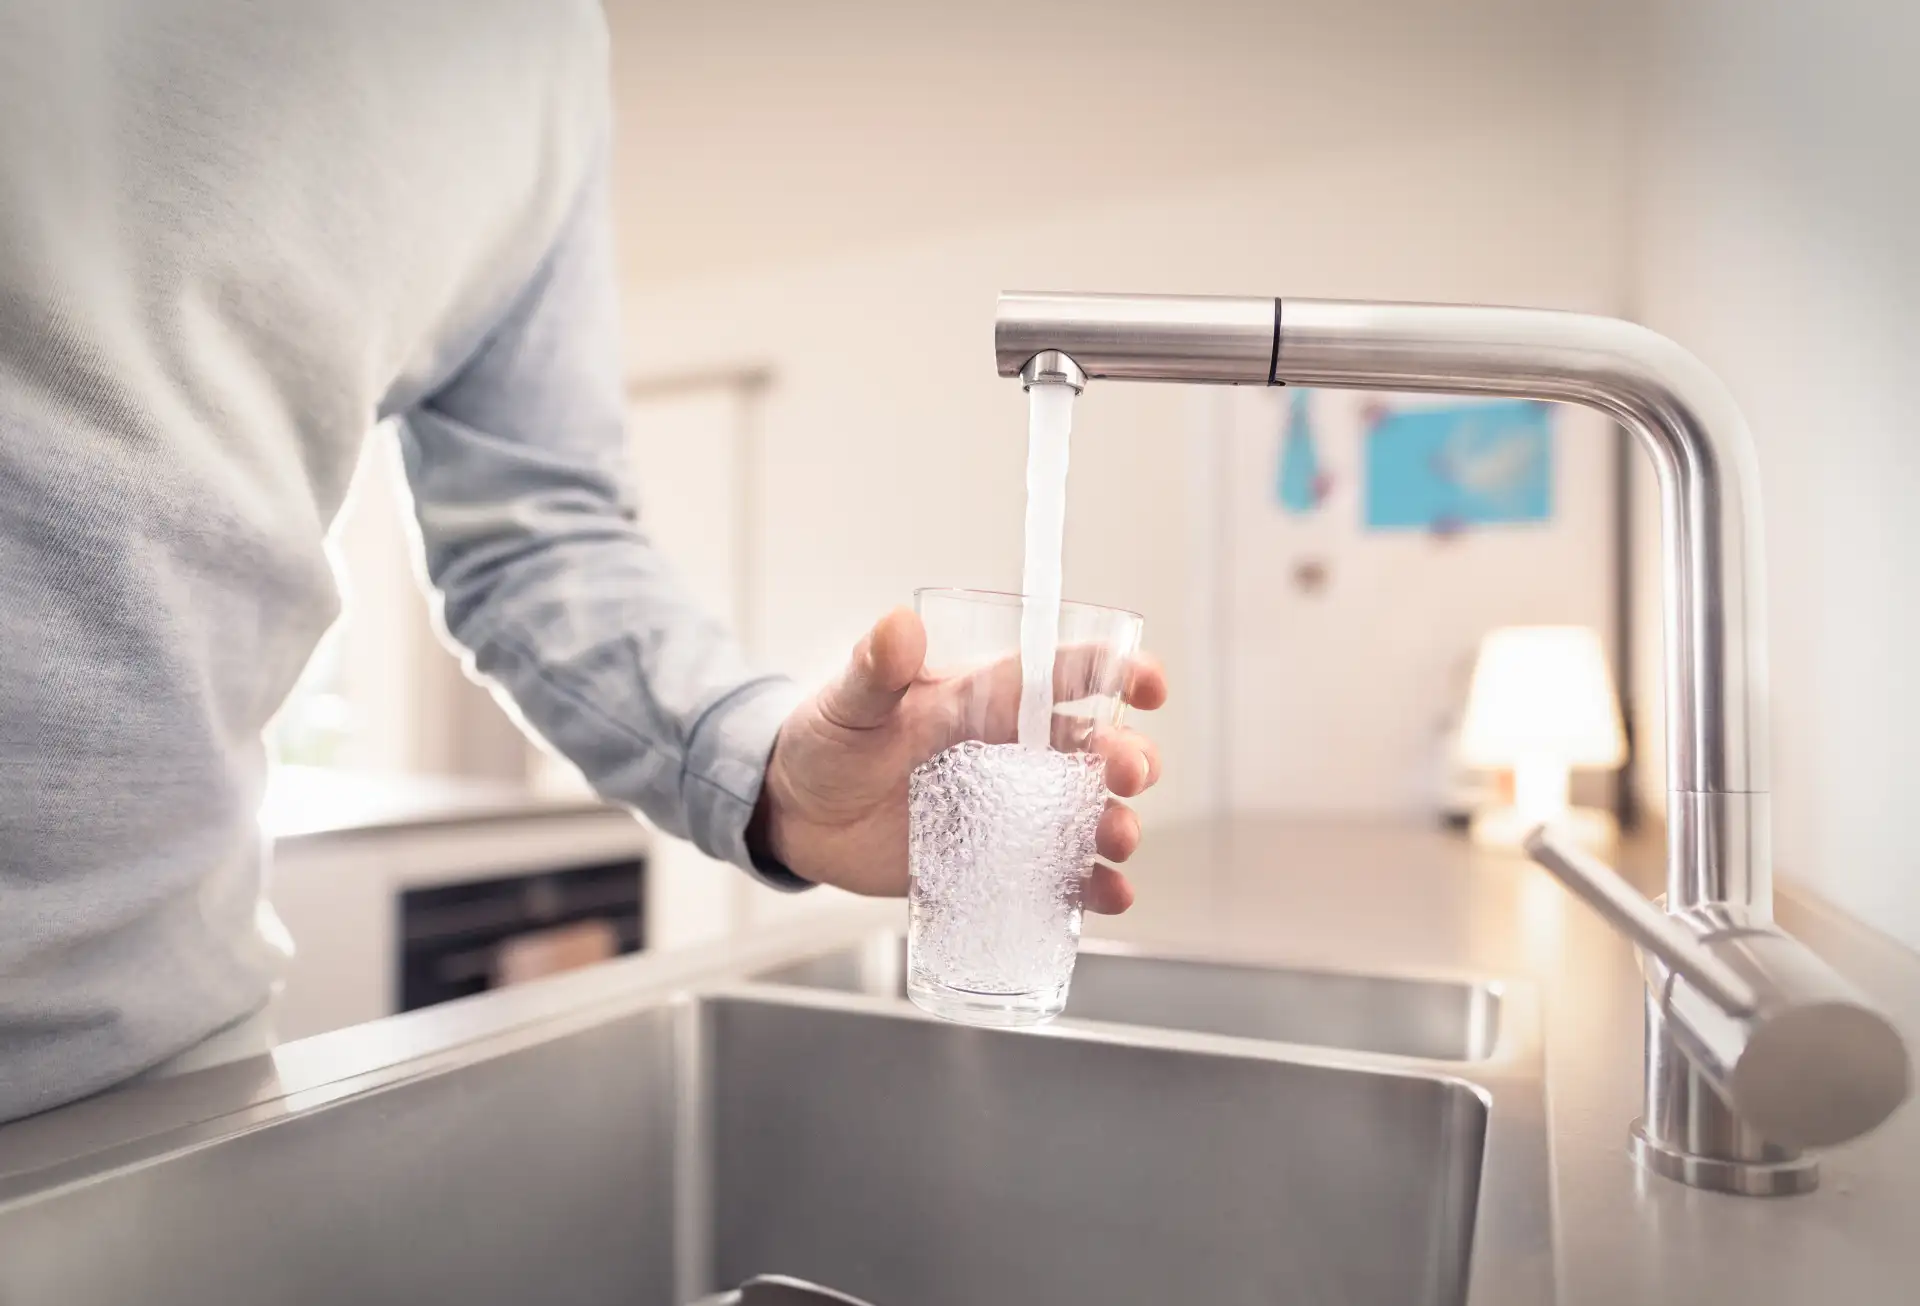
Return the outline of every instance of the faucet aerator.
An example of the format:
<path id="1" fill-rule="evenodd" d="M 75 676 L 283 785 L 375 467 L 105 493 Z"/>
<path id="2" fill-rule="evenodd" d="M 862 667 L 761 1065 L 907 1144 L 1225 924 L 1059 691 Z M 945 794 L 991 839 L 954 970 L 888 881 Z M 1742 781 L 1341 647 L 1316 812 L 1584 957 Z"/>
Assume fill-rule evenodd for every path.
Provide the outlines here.
<path id="1" fill-rule="evenodd" d="M 1070 386 L 1076 394 L 1084 391 L 1088 375 L 1070 356 L 1058 350 L 1045 350 L 1036 354 L 1021 367 L 1018 374 L 1024 390 L 1031 390 L 1033 386 L 1056 384 Z"/>

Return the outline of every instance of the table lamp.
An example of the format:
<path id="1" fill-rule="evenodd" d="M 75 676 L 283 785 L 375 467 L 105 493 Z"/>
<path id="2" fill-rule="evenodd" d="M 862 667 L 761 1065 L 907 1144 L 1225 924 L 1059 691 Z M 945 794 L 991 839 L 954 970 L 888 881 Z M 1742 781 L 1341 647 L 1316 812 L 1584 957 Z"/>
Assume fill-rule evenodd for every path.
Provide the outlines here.
<path id="1" fill-rule="evenodd" d="M 1493 846 L 1516 846 L 1537 824 L 1552 823 L 1564 834 L 1589 845 L 1604 846 L 1618 836 L 1610 813 L 1569 806 L 1572 767 L 1617 767 L 1625 761 L 1625 735 L 1609 669 L 1597 633 L 1582 626 L 1498 628 L 1483 638 L 1475 667 L 1459 746 L 1463 762 L 1474 767 L 1511 767 L 1514 776 L 1513 803 L 1477 812 L 1471 826 L 1474 841 Z"/>

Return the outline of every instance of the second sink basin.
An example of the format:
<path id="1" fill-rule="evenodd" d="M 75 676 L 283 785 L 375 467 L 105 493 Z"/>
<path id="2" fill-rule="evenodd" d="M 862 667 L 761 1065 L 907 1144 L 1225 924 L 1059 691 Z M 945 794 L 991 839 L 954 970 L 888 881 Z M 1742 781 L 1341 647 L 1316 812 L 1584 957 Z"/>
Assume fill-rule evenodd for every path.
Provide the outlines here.
<path id="1" fill-rule="evenodd" d="M 1089 940 L 1082 944 L 1065 1013 L 1069 1017 L 1447 1061 L 1473 1062 L 1490 1056 L 1498 1033 L 1501 999 L 1496 985 L 1458 980 L 1413 978 L 1199 960 L 1143 953 Z M 903 998 L 906 947 L 900 934 L 882 934 L 856 945 L 780 967 L 758 977 L 763 982 Z"/>

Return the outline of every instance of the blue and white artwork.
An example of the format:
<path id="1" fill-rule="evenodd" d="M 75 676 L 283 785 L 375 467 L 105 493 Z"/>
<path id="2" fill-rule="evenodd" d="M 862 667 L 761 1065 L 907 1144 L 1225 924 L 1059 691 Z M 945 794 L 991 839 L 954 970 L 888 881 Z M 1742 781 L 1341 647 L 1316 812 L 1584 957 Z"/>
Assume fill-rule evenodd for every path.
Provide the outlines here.
<path id="1" fill-rule="evenodd" d="M 1364 523 L 1371 530 L 1421 530 L 1446 535 L 1474 527 L 1547 522 L 1552 516 L 1553 451 L 1550 404 L 1529 400 L 1502 400 L 1417 408 L 1391 408 L 1381 411 L 1365 436 Z"/>

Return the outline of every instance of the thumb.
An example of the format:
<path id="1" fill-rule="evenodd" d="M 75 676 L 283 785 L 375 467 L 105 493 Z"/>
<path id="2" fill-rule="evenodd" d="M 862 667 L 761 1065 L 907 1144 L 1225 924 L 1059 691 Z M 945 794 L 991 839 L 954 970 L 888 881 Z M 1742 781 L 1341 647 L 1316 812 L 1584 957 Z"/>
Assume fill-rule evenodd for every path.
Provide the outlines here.
<path id="1" fill-rule="evenodd" d="M 884 723 L 921 671 L 926 651 L 926 634 L 918 615 L 907 608 L 897 608 L 881 619 L 855 648 L 849 666 L 840 679 L 821 694 L 821 713 L 833 724 L 849 729 L 869 729 Z"/>

